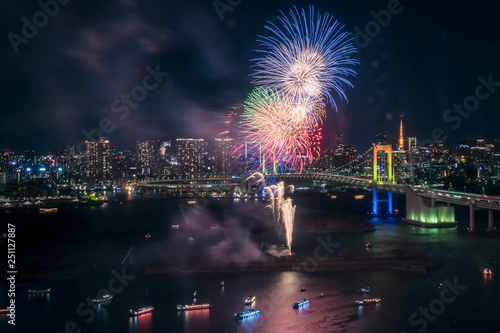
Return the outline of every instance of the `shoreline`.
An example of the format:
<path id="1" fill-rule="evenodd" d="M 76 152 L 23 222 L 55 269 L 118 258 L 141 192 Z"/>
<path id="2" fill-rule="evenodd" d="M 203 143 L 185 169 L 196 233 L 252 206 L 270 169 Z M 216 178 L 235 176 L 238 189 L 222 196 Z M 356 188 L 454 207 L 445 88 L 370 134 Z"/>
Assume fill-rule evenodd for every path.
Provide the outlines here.
<path id="1" fill-rule="evenodd" d="M 404 271 L 426 275 L 427 268 L 441 266 L 442 263 L 431 258 L 420 257 L 422 258 L 395 259 L 387 258 L 361 259 L 329 259 L 321 261 L 311 260 L 307 258 L 295 258 L 292 260 L 277 262 L 257 262 L 221 265 L 217 266 L 213 265 L 173 266 L 144 266 L 142 273 L 147 274 L 189 273 L 247 273 L 297 271 L 304 271 L 305 273 L 320 272 L 361 271 L 391 270 L 392 271 Z M 316 267 L 309 265 L 313 262 L 317 263 Z"/>

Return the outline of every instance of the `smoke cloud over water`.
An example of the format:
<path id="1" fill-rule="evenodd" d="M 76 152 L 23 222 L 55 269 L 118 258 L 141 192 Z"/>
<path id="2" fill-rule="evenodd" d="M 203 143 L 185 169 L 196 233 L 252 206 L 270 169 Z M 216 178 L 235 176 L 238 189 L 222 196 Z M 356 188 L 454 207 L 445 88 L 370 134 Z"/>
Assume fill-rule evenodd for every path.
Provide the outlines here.
<path id="1" fill-rule="evenodd" d="M 263 241 L 261 237 L 267 239 L 269 234 L 275 234 L 272 218 L 262 214 L 262 210 L 256 210 L 254 205 L 242 205 L 235 209 L 227 210 L 216 207 L 217 203 L 209 202 L 206 207 L 188 207 L 193 210 L 179 215 L 173 224 L 179 224 L 179 229 L 171 230 L 165 258 L 168 264 L 204 264 L 220 265 L 245 263 L 259 260 L 259 253 L 265 253 L 259 249 Z M 175 257 L 171 255 L 175 252 Z"/>

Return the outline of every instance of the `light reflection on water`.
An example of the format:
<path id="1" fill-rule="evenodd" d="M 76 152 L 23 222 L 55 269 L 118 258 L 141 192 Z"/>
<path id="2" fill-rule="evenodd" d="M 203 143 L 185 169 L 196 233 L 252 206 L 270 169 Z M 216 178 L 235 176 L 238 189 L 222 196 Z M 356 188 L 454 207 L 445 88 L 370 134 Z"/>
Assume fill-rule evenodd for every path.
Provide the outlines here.
<path id="1" fill-rule="evenodd" d="M 154 313 L 151 312 L 136 316 L 131 316 L 129 319 L 129 332 L 134 333 L 148 333 L 152 332 L 152 320 L 153 314 Z"/>
<path id="2" fill-rule="evenodd" d="M 182 311 L 180 316 L 183 322 L 186 332 L 208 332 L 209 326 L 210 309 L 201 309 L 203 310 L 198 310 Z"/>

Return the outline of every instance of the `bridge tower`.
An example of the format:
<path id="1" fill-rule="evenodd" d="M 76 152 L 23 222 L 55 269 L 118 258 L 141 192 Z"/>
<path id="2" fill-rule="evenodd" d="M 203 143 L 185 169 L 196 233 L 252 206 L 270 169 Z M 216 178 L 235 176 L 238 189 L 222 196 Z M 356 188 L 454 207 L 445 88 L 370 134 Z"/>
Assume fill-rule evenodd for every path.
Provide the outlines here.
<path id="1" fill-rule="evenodd" d="M 395 183 L 394 181 L 394 177 L 392 163 L 392 147 L 389 145 L 380 145 L 374 144 L 373 153 L 373 180 L 375 183 L 379 181 L 380 181 L 377 170 L 377 156 L 379 151 L 386 151 L 388 155 L 388 181 L 391 183 Z"/>

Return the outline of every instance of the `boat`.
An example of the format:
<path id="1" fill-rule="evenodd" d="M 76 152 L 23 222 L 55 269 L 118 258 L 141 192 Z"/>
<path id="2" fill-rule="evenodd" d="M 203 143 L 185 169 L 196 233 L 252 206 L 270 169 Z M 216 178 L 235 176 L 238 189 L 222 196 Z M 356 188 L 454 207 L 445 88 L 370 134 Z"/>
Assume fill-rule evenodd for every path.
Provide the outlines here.
<path id="1" fill-rule="evenodd" d="M 203 303 L 205 304 L 200 304 L 182 305 L 177 305 L 177 310 L 180 311 L 199 310 L 209 309 L 212 305 L 211 305 L 208 303 Z"/>
<path id="2" fill-rule="evenodd" d="M 365 287 L 367 288 L 361 288 L 356 291 L 359 293 L 370 293 L 370 287 Z"/>
<path id="3" fill-rule="evenodd" d="M 357 305 L 361 305 L 378 304 L 380 302 L 380 298 L 372 298 L 374 299 L 369 299 L 357 300 L 356 303 Z"/>
<path id="4" fill-rule="evenodd" d="M 174 225 L 171 225 L 171 229 L 179 229 L 179 225 L 178 224 L 176 225 L 172 224 Z"/>
<path id="5" fill-rule="evenodd" d="M 253 295 L 249 295 L 245 301 L 245 305 L 250 305 L 255 302 L 256 297 Z"/>
<path id="6" fill-rule="evenodd" d="M 302 299 L 302 300 L 293 304 L 293 308 L 296 309 L 298 309 L 309 304 L 309 300 L 305 299 Z"/>
<path id="7" fill-rule="evenodd" d="M 190 200 L 186 202 L 191 205 L 193 204 L 196 204 L 196 200 Z"/>
<path id="8" fill-rule="evenodd" d="M 366 248 L 370 248 L 374 246 L 369 242 L 368 241 L 365 245 Z"/>
<path id="9" fill-rule="evenodd" d="M 92 299 L 93 302 L 97 304 L 108 302 L 112 300 L 113 299 L 113 295 L 109 294 L 106 294 L 101 297 L 96 299 Z"/>
<path id="10" fill-rule="evenodd" d="M 225 283 L 224 285 L 224 281 L 223 280 L 220 284 L 221 287 L 224 287 Z"/>
<path id="11" fill-rule="evenodd" d="M 240 314 L 235 314 L 235 319 L 240 320 L 247 318 L 252 317 L 260 316 L 260 311 L 258 310 L 248 310 L 250 311 L 246 311 Z"/>
<path id="12" fill-rule="evenodd" d="M 50 293 L 54 290 L 50 288 L 46 289 L 38 289 L 40 290 L 34 289 L 28 289 L 28 293 L 33 294 L 41 294 Z"/>
<path id="13" fill-rule="evenodd" d="M 483 273 L 488 276 L 491 276 L 492 274 L 491 270 L 488 268 L 484 268 Z"/>
<path id="14" fill-rule="evenodd" d="M 443 283 L 440 283 L 438 287 L 438 290 L 443 290 L 444 288 L 444 287 Z"/>
<path id="15" fill-rule="evenodd" d="M 320 299 L 325 297 L 325 296 L 322 292 L 319 297 Z"/>
<path id="16" fill-rule="evenodd" d="M 59 211 L 57 207 L 51 208 L 41 208 L 43 207 L 39 208 L 40 213 L 51 213 Z"/>
<path id="17" fill-rule="evenodd" d="M 193 296 L 195 299 L 198 295 L 197 291 L 196 290 L 193 294 Z"/>
<path id="18" fill-rule="evenodd" d="M 148 232 L 145 236 L 145 239 L 148 240 L 152 237 L 151 236 Z"/>
<path id="19" fill-rule="evenodd" d="M 306 290 L 306 288 L 305 287 L 301 287 L 303 288 L 299 291 L 301 292 L 305 292 Z"/>
<path id="20" fill-rule="evenodd" d="M 148 313 L 154 310 L 154 307 L 152 306 L 146 306 L 148 307 L 143 307 L 136 310 L 130 310 L 130 315 L 135 316 L 141 315 L 147 313 Z"/>

